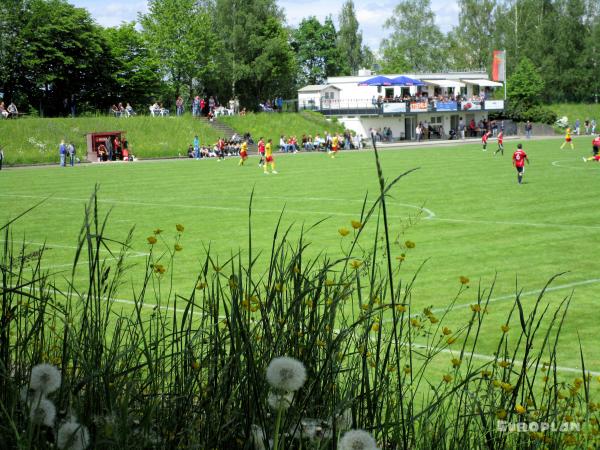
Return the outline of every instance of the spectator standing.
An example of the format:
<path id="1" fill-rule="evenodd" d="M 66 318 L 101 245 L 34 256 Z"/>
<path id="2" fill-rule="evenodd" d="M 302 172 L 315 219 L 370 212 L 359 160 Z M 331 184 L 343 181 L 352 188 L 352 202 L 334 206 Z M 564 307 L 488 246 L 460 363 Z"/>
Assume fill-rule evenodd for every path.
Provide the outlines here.
<path id="1" fill-rule="evenodd" d="M 595 134 L 596 130 L 596 121 L 597 120 L 593 119 L 591 121 L 591 134 Z"/>
<path id="2" fill-rule="evenodd" d="M 214 109 L 216 104 L 215 100 L 213 96 L 210 96 L 209 99 L 208 104 L 209 108 L 209 112 L 213 113 L 214 115 Z"/>
<path id="3" fill-rule="evenodd" d="M 113 160 L 113 146 L 110 137 L 107 137 L 106 140 L 105 147 L 106 145 L 108 160 L 111 161 Z"/>
<path id="4" fill-rule="evenodd" d="M 580 133 L 580 120 L 578 119 L 577 118 L 575 122 L 574 133 L 577 135 L 581 134 Z"/>
<path id="5" fill-rule="evenodd" d="M 195 159 L 200 159 L 200 143 L 199 138 L 196 134 L 193 141 L 193 147 Z"/>
<path id="6" fill-rule="evenodd" d="M 238 114 L 240 111 L 240 105 L 239 100 L 237 96 L 235 96 L 234 99 L 234 106 L 233 111 L 234 109 L 234 114 Z"/>
<path id="7" fill-rule="evenodd" d="M 65 141 L 63 140 L 62 139 L 59 147 L 60 161 L 60 165 L 61 167 L 65 167 L 66 151 Z"/>
<path id="8" fill-rule="evenodd" d="M 0 170 L 2 170 L 2 166 L 4 157 L 3 149 L 0 145 Z"/>
<path id="9" fill-rule="evenodd" d="M 283 110 L 283 100 L 281 96 L 280 96 L 276 98 L 278 112 L 282 112 Z"/>
<path id="10" fill-rule="evenodd" d="M 419 122 L 416 127 L 415 132 L 416 137 L 416 141 L 419 142 L 421 141 L 422 129 L 421 123 Z"/>
<path id="11" fill-rule="evenodd" d="M 200 101 L 199 96 L 196 96 L 193 101 L 192 104 L 192 113 L 194 117 L 199 116 L 200 114 Z"/>
<path id="12" fill-rule="evenodd" d="M 74 165 L 75 159 L 75 155 L 76 153 L 74 144 L 71 141 L 67 146 L 67 150 L 70 162 L 71 167 L 75 166 Z"/>
<path id="13" fill-rule="evenodd" d="M 525 126 L 526 138 L 529 139 L 531 138 L 532 130 L 532 125 L 530 121 L 528 120 Z"/>
<path id="14" fill-rule="evenodd" d="M 459 125 L 458 127 L 461 139 L 464 140 L 465 138 L 465 123 L 462 117 L 461 117 L 459 121 Z"/>
<path id="15" fill-rule="evenodd" d="M 178 96 L 176 100 L 176 114 L 177 116 L 181 116 L 183 113 L 184 108 L 183 105 L 184 105 L 183 98 L 180 96 Z"/>

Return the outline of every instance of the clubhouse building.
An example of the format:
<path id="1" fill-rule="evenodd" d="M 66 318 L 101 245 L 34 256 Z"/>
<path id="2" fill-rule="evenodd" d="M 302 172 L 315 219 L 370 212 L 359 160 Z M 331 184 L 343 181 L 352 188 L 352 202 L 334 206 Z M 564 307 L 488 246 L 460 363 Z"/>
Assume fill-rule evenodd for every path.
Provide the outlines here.
<path id="1" fill-rule="evenodd" d="M 451 130 L 458 132 L 460 118 L 468 126 L 472 121 L 476 124 L 486 121 L 490 112 L 498 112 L 504 110 L 504 101 L 493 99 L 503 97 L 494 94 L 494 90 L 503 87 L 502 83 L 489 80 L 485 71 L 391 75 L 377 76 L 364 69 L 356 76 L 328 77 L 326 84 L 306 86 L 298 90 L 298 111 L 311 110 L 318 111 L 325 115 L 336 117 L 346 128 L 367 137 L 371 128 L 380 129 L 389 128 L 394 139 L 407 140 L 415 139 L 415 131 L 419 122 L 434 137 L 447 138 Z"/>

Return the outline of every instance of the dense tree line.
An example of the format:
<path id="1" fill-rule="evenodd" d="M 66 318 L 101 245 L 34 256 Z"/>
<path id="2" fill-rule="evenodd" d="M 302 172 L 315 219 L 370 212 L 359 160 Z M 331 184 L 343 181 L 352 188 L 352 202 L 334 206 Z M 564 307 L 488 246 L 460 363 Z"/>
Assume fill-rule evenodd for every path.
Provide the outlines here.
<path id="1" fill-rule="evenodd" d="M 322 83 L 328 76 L 356 74 L 361 67 L 371 68 L 377 63 L 383 71 L 396 73 L 490 68 L 493 49 L 506 49 L 508 76 L 526 59 L 543 83 L 538 96 L 543 101 L 591 101 L 600 91 L 599 61 L 600 39 L 600 0 L 459 0 L 459 25 L 446 34 L 437 27 L 430 0 L 399 0 L 384 25 L 390 36 L 382 40 L 377 57 L 363 42 L 352 0 L 347 0 L 337 18 L 338 29 L 331 15 L 322 22 L 310 15 L 294 28 L 289 28 L 275 0 L 149 0 L 149 13 L 140 16 L 137 23 L 124 23 L 117 27 L 105 28 L 95 23 L 87 10 L 70 5 L 67 0 L 1 0 L 0 5 L 0 88 L 5 101 L 14 100 L 22 109 L 49 115 L 67 114 L 71 110 L 103 110 L 120 100 L 143 106 L 159 99 L 170 105 L 178 94 L 188 99 L 196 95 L 217 95 L 222 101 L 238 95 L 242 104 L 252 108 L 263 100 L 277 96 L 292 98 L 301 85 Z"/>

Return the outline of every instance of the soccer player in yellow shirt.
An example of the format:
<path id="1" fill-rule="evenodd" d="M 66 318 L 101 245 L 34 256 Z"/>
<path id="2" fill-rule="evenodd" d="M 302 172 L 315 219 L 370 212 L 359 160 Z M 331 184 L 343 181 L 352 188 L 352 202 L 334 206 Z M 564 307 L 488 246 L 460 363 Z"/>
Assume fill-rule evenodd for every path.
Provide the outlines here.
<path id="1" fill-rule="evenodd" d="M 560 149 L 564 149 L 563 148 L 568 142 L 573 150 L 574 148 L 574 147 L 571 136 L 571 129 L 569 128 L 566 129 L 565 142 L 561 145 Z"/>
<path id="2" fill-rule="evenodd" d="M 331 158 L 335 158 L 335 156 L 339 148 L 339 135 L 337 134 L 333 136 L 332 141 L 331 151 L 330 152 Z"/>
<path id="3" fill-rule="evenodd" d="M 241 145 L 240 154 L 239 152 L 240 160 L 238 165 L 240 166 L 244 165 L 244 164 L 248 157 L 247 149 L 248 145 L 246 140 L 244 140 Z"/>
<path id="4" fill-rule="evenodd" d="M 275 166 L 274 159 L 272 153 L 272 139 L 269 139 L 268 142 L 265 147 L 265 162 L 263 167 L 265 175 L 266 174 L 268 174 L 268 167 L 270 164 L 271 168 L 271 173 L 275 174 L 279 173 L 275 170 Z"/>

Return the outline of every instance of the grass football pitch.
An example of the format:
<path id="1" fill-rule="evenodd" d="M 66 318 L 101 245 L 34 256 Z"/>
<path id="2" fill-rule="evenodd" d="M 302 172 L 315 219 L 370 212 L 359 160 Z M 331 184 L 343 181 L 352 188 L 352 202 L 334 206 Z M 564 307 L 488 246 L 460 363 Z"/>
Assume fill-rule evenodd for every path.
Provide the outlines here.
<path id="1" fill-rule="evenodd" d="M 493 140 L 486 153 L 478 143 L 439 147 L 414 147 L 380 152 L 384 175 L 389 180 L 408 169 L 419 168 L 402 179 L 391 191 L 388 201 L 393 261 L 404 252 L 406 256 L 400 273 L 407 282 L 423 264 L 413 289 L 412 302 L 415 310 L 445 308 L 460 289 L 459 276 L 470 278 L 469 288 L 462 294 L 443 322 L 454 329 L 465 325 L 472 314 L 468 305 L 476 301 L 478 288 L 487 289 L 496 281 L 477 353 L 491 356 L 517 290 L 523 290 L 524 306 L 531 305 L 549 278 L 561 272 L 544 297 L 544 304 L 557 305 L 564 297 L 574 294 L 559 345 L 558 365 L 568 368 L 580 367 L 578 335 L 582 342 L 587 369 L 600 373 L 600 355 L 596 336 L 600 287 L 600 226 L 597 189 L 600 178 L 600 163 L 581 161 L 591 153 L 591 138 L 576 138 L 575 149 L 560 150 L 561 140 L 506 141 L 505 155 L 492 156 L 497 144 Z M 292 225 L 291 240 L 295 240 L 302 229 L 325 219 L 305 235 L 309 255 L 342 256 L 352 235 L 343 238 L 338 231 L 342 226 L 352 230 L 350 220 L 359 220 L 363 199 L 370 205 L 378 194 L 378 182 L 373 151 L 343 152 L 334 160 L 322 153 L 275 155 L 278 174 L 264 175 L 254 156 L 241 168 L 236 157 L 225 160 L 177 160 L 153 162 L 78 165 L 74 168 L 42 167 L 1 170 L 0 175 L 0 218 L 4 222 L 43 199 L 47 200 L 13 225 L 14 240 L 27 242 L 32 252 L 39 243 L 47 243 L 44 265 L 57 279 L 68 278 L 86 203 L 97 182 L 100 186 L 99 198 L 102 211 L 111 210 L 107 235 L 117 241 L 125 238 L 130 228 L 135 226 L 131 262 L 137 265 L 125 275 L 130 282 L 118 295 L 125 300 L 132 286 L 139 284 L 149 246 L 146 239 L 157 227 L 165 230 L 157 247 L 174 245 L 176 223 L 186 226 L 180 242 L 182 248 L 169 268 L 177 292 L 185 296 L 193 289 L 203 256 L 208 249 L 223 262 L 238 252 L 247 257 L 249 196 L 253 188 L 252 229 L 253 254 L 261 253 L 255 271 L 267 266 L 276 223 L 283 210 L 282 229 Z M 522 142 L 531 162 L 526 168 L 523 186 L 519 184 L 510 158 L 518 142 Z M 368 223 L 360 243 L 365 250 L 373 249 L 375 219 Z M 405 249 L 407 239 L 417 244 L 413 249 Z M 510 326 L 519 326 L 515 317 Z"/>

